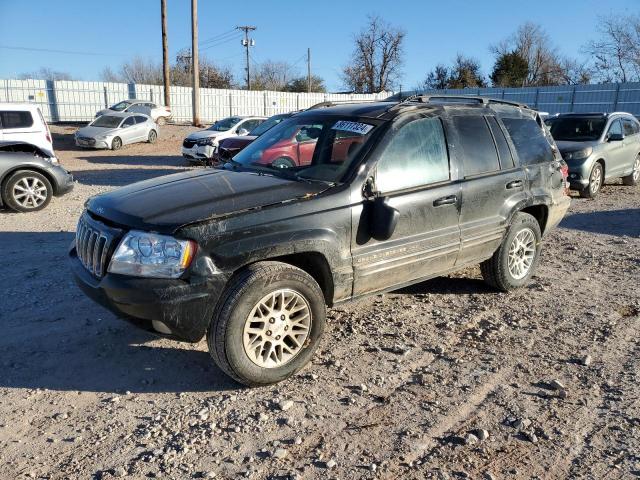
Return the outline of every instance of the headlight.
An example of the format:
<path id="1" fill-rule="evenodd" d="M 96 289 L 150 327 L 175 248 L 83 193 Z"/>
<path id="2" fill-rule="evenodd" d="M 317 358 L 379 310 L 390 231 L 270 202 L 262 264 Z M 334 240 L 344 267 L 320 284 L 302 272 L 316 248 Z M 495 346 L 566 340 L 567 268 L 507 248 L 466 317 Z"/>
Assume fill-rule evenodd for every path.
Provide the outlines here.
<path id="1" fill-rule="evenodd" d="M 168 236 L 132 230 L 121 240 L 109 264 L 108 272 L 134 276 L 158 278 L 177 278 L 188 268 L 195 255 L 197 244 L 190 240 L 181 240 Z"/>
<path id="2" fill-rule="evenodd" d="M 588 147 L 581 150 L 576 151 L 567 153 L 565 157 L 566 160 L 577 160 L 584 159 L 590 156 L 593 151 L 593 147 Z"/>
<path id="3" fill-rule="evenodd" d="M 215 139 L 213 138 L 202 138 L 204 139 L 200 139 L 197 141 L 197 145 L 202 146 L 207 146 L 205 145 L 213 146 L 215 142 Z"/>

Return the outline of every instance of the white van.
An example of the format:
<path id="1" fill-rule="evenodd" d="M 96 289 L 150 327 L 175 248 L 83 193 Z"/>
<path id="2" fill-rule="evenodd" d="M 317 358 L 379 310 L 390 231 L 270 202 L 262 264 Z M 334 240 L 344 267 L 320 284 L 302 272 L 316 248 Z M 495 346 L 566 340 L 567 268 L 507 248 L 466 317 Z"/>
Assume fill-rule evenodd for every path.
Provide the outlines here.
<path id="1" fill-rule="evenodd" d="M 0 103 L 0 142 L 7 141 L 18 141 L 32 144 L 44 150 L 53 154 L 53 149 L 51 133 L 39 107 L 35 104 L 23 103 Z"/>

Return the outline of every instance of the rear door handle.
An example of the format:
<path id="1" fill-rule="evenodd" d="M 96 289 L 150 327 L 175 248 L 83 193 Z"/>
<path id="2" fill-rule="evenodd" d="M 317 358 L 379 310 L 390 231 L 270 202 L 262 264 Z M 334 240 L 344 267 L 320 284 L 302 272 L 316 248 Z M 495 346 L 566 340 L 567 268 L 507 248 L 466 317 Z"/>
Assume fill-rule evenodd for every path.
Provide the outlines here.
<path id="1" fill-rule="evenodd" d="M 451 196 L 444 197 L 434 200 L 433 202 L 433 206 L 438 207 L 438 206 L 456 204 L 458 198 L 454 195 Z"/>
<path id="2" fill-rule="evenodd" d="M 512 189 L 520 187 L 522 187 L 523 183 L 522 180 L 516 180 L 506 184 L 506 188 L 508 189 Z"/>

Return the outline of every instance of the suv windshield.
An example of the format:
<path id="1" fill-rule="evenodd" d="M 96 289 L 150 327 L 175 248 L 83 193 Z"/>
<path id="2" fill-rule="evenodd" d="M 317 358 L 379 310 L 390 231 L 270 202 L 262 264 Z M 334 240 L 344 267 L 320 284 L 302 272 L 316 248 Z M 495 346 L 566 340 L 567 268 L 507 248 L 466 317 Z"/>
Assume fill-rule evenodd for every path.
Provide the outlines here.
<path id="1" fill-rule="evenodd" d="M 115 116 L 104 115 L 99 117 L 93 122 L 89 125 L 96 127 L 115 128 L 119 126 L 123 117 Z"/>
<path id="2" fill-rule="evenodd" d="M 131 105 L 131 103 L 130 102 L 122 101 L 117 104 L 110 107 L 111 110 L 118 111 L 124 111 L 127 107 Z"/>
<path id="3" fill-rule="evenodd" d="M 279 115 L 275 115 L 271 117 L 250 131 L 248 135 L 253 136 L 259 136 L 261 135 L 290 116 L 290 114 L 283 114 Z"/>
<path id="4" fill-rule="evenodd" d="M 208 130 L 213 131 L 222 132 L 226 131 L 230 129 L 239 122 L 240 122 L 241 118 L 239 117 L 229 117 L 224 119 L 223 119 L 216 122 L 207 129 Z"/>
<path id="5" fill-rule="evenodd" d="M 339 182 L 349 167 L 357 157 L 359 152 L 370 139 L 377 124 L 369 119 L 355 120 L 331 116 L 307 116 L 301 117 L 293 117 L 283 121 L 266 132 L 234 157 L 231 161 L 235 166 L 295 179 L 299 178 L 331 182 Z"/>
<path id="6" fill-rule="evenodd" d="M 590 141 L 597 140 L 601 136 L 606 123 L 606 118 L 602 117 L 588 117 L 561 117 L 547 120 L 547 125 L 549 125 L 551 134 L 556 141 Z"/>

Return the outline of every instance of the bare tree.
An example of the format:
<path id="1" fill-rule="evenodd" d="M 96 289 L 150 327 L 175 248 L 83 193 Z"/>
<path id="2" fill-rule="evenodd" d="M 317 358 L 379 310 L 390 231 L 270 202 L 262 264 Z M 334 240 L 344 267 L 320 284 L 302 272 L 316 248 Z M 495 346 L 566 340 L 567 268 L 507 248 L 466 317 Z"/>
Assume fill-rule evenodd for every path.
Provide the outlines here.
<path id="1" fill-rule="evenodd" d="M 370 93 L 384 91 L 392 88 L 400 78 L 403 52 L 403 43 L 406 33 L 402 30 L 392 26 L 378 16 L 368 16 L 368 23 L 364 29 L 354 37 L 355 47 L 351 60 L 343 69 L 342 75 L 345 85 L 353 91 Z"/>
<path id="2" fill-rule="evenodd" d="M 285 90 L 288 84 L 296 75 L 296 73 L 288 62 L 268 60 L 254 68 L 253 77 L 251 81 L 252 89 L 257 90 L 266 90 L 281 91 Z"/>
<path id="3" fill-rule="evenodd" d="M 422 88 L 427 89 L 436 89 L 440 90 L 448 88 L 449 84 L 449 68 L 442 64 L 438 64 L 433 71 L 429 72 L 423 84 Z"/>
<path id="4" fill-rule="evenodd" d="M 609 16 L 600 18 L 598 29 L 600 36 L 597 40 L 590 41 L 584 48 L 585 52 L 593 57 L 595 74 L 599 80 L 611 82 L 616 81 L 623 82 L 640 80 L 640 16 Z"/>
<path id="5" fill-rule="evenodd" d="M 285 91 L 296 92 L 308 92 L 308 79 L 305 75 L 300 77 L 297 77 L 291 80 L 286 87 Z M 318 76 L 312 74 L 311 79 L 311 92 L 323 93 L 326 92 L 326 88 L 324 84 L 324 79 Z"/>
<path id="6" fill-rule="evenodd" d="M 31 79 L 52 80 L 54 81 L 59 80 L 72 80 L 71 74 L 64 72 L 58 71 L 48 67 L 40 67 L 37 71 L 24 73 L 19 75 L 19 79 L 26 79 L 33 78 Z"/>

